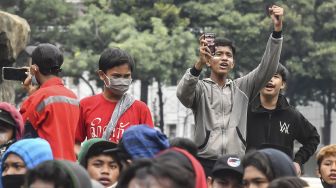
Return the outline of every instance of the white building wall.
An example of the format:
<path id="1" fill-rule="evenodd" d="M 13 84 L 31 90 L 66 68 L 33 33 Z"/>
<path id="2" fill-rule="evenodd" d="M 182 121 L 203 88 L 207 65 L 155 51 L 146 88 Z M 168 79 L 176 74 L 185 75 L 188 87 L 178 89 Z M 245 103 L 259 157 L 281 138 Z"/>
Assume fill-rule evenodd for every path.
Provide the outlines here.
<path id="1" fill-rule="evenodd" d="M 176 96 L 176 86 L 163 86 L 162 90 L 163 94 L 164 110 L 164 122 L 165 124 L 164 131 L 168 136 L 175 137 L 184 137 L 191 138 L 193 134 L 194 122 L 193 112 L 189 109 L 184 107 L 179 101 Z M 312 102 L 307 106 L 298 106 L 297 108 L 317 129 L 321 136 L 321 129 L 324 125 L 323 120 L 323 110 L 321 104 L 316 102 Z M 153 84 L 149 86 L 148 91 L 148 107 L 150 108 L 154 121 L 159 122 L 159 100 L 157 92 L 158 90 L 157 82 L 153 82 Z M 67 86 L 75 92 L 80 99 L 81 99 L 92 94 L 90 89 L 85 83 L 81 82 L 76 87 L 72 82 L 70 78 L 65 79 Z M 136 99 L 140 99 L 140 89 L 141 84 L 139 80 L 134 80 L 130 88 L 129 92 L 133 94 Z M 333 111 L 332 119 L 331 138 L 331 143 L 336 143 L 336 115 Z M 91 82 L 96 94 L 101 93 L 102 89 L 95 87 L 95 82 Z M 177 130 L 173 130 L 175 125 Z"/>

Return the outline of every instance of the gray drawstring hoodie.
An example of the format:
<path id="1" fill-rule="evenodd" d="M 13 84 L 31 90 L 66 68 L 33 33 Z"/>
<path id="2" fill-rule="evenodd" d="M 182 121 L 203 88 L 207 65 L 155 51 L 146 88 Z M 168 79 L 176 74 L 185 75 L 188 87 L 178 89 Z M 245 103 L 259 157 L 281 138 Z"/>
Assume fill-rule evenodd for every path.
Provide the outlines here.
<path id="1" fill-rule="evenodd" d="M 216 160 L 217 158 L 226 154 L 235 154 L 239 156 L 243 156 L 246 148 L 245 144 L 246 134 L 246 123 L 247 111 L 249 100 L 256 96 L 260 90 L 272 77 L 276 72 L 281 52 L 283 38 L 274 38 L 270 35 L 264 54 L 258 67 L 243 77 L 233 80 L 227 80 L 227 85 L 230 87 L 232 107 L 229 117 L 224 116 L 224 104 L 227 103 L 223 94 L 223 90 L 219 87 L 215 87 L 217 84 L 210 79 L 199 80 L 198 76 L 192 76 L 189 68 L 177 86 L 177 96 L 183 105 L 193 110 L 195 123 L 193 139 L 199 148 L 199 157 L 203 158 Z M 227 121 L 228 117 L 230 119 L 226 125 L 223 120 Z"/>

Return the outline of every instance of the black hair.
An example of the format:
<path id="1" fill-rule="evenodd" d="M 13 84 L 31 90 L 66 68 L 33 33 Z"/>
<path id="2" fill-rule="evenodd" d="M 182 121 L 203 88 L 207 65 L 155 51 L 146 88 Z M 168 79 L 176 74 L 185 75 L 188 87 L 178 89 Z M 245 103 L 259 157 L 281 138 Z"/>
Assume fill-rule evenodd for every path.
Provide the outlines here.
<path id="1" fill-rule="evenodd" d="M 85 157 L 84 167 L 87 169 L 88 165 L 88 160 L 93 157 L 100 156 L 100 155 L 111 156 L 117 164 L 119 167 L 119 172 L 123 171 L 122 170 L 122 163 L 121 159 L 117 153 L 104 153 L 103 151 L 107 149 L 109 149 L 109 147 L 105 147 L 102 146 L 98 147 L 91 147 L 89 151 L 88 151 L 86 156 Z"/>
<path id="2" fill-rule="evenodd" d="M 121 176 L 118 182 L 117 188 L 127 188 L 132 180 L 133 179 L 145 180 L 148 177 L 152 177 L 158 181 L 158 182 L 166 180 L 171 180 L 171 187 L 178 188 L 192 188 L 195 186 L 194 177 L 193 173 L 192 173 L 186 169 L 170 160 L 162 161 L 159 162 L 155 159 L 140 159 L 133 162 L 130 166 Z"/>
<path id="3" fill-rule="evenodd" d="M 105 49 L 102 53 L 99 60 L 99 70 L 102 70 L 105 74 L 107 70 L 112 68 L 118 66 L 125 64 L 129 64 L 128 65 L 130 69 L 132 73 L 133 72 L 134 62 L 133 58 L 125 51 L 120 49 L 121 48 L 107 48 L 109 49 Z"/>
<path id="4" fill-rule="evenodd" d="M 216 38 L 215 40 L 215 44 L 216 48 L 218 46 L 224 46 L 222 47 L 228 46 L 232 51 L 233 57 L 235 57 L 236 52 L 236 48 L 233 42 L 234 41 L 229 40 L 231 39 L 223 38 Z"/>
<path id="5" fill-rule="evenodd" d="M 296 188 L 300 188 L 309 186 L 307 182 L 298 177 L 290 176 L 288 177 L 284 177 L 278 178 L 273 181 L 269 184 L 268 188 L 281 188 L 285 187 Z"/>
<path id="6" fill-rule="evenodd" d="M 197 157 L 198 149 L 197 145 L 191 140 L 187 138 L 179 137 L 174 138 L 169 140 L 171 148 L 172 147 L 176 147 L 184 149 L 194 156 L 195 157 Z"/>
<path id="7" fill-rule="evenodd" d="M 254 167 L 260 171 L 267 177 L 268 181 L 272 181 L 273 180 L 275 176 L 273 171 L 271 167 L 270 166 L 270 162 L 266 155 L 256 150 L 252 150 L 245 155 L 242 161 L 242 164 L 244 169 L 249 166 L 253 166 Z"/>
<path id="8" fill-rule="evenodd" d="M 289 76 L 289 72 L 287 68 L 283 65 L 280 63 L 279 62 L 278 67 L 276 73 L 281 75 L 283 81 L 286 82 L 288 80 Z"/>
<path id="9" fill-rule="evenodd" d="M 73 187 L 72 181 L 70 176 L 64 169 L 59 167 L 59 165 L 57 165 L 55 161 L 49 160 L 51 161 L 46 161 L 42 163 L 41 163 L 34 168 L 29 170 L 28 171 L 25 178 L 25 187 L 28 187 L 37 180 L 44 180 L 42 181 L 53 183 L 55 188 Z"/>

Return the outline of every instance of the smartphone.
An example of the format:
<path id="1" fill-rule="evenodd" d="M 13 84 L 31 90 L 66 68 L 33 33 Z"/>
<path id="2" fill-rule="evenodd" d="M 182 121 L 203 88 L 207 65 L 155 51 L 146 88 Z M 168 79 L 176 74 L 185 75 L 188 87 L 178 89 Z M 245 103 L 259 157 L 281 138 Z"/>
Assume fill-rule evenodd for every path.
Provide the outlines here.
<path id="1" fill-rule="evenodd" d="M 208 47 L 210 50 L 211 55 L 214 55 L 215 53 L 215 33 L 204 33 L 204 40 L 206 40 L 208 44 Z"/>
<path id="2" fill-rule="evenodd" d="M 26 68 L 10 67 L 3 67 L 2 70 L 2 76 L 4 80 L 9 80 L 20 81 L 22 82 L 27 78 L 28 74 L 28 69 Z"/>

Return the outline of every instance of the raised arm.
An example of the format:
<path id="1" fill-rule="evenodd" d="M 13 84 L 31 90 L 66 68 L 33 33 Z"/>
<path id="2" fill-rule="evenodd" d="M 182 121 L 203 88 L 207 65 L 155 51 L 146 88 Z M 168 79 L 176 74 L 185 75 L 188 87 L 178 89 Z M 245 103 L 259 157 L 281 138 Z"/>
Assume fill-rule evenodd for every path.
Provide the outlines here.
<path id="1" fill-rule="evenodd" d="M 270 8 L 270 12 L 274 28 L 274 30 L 267 43 L 266 48 L 260 63 L 255 69 L 248 74 L 238 79 L 237 78 L 237 83 L 241 90 L 245 92 L 250 99 L 257 95 L 261 88 L 263 88 L 266 83 L 270 80 L 275 73 L 280 59 L 282 44 L 283 39 L 281 33 L 282 30 L 283 8 L 274 5 Z"/>
<path id="2" fill-rule="evenodd" d="M 210 50 L 207 45 L 207 42 L 202 35 L 199 40 L 200 41 L 199 50 L 199 57 L 197 61 L 191 69 L 188 69 L 180 81 L 177 87 L 177 91 L 176 93 L 178 98 L 183 105 L 189 108 L 191 108 L 200 89 L 197 85 L 199 78 L 198 78 L 201 72 L 203 67 L 210 61 L 212 57 L 210 53 L 209 54 Z"/>

